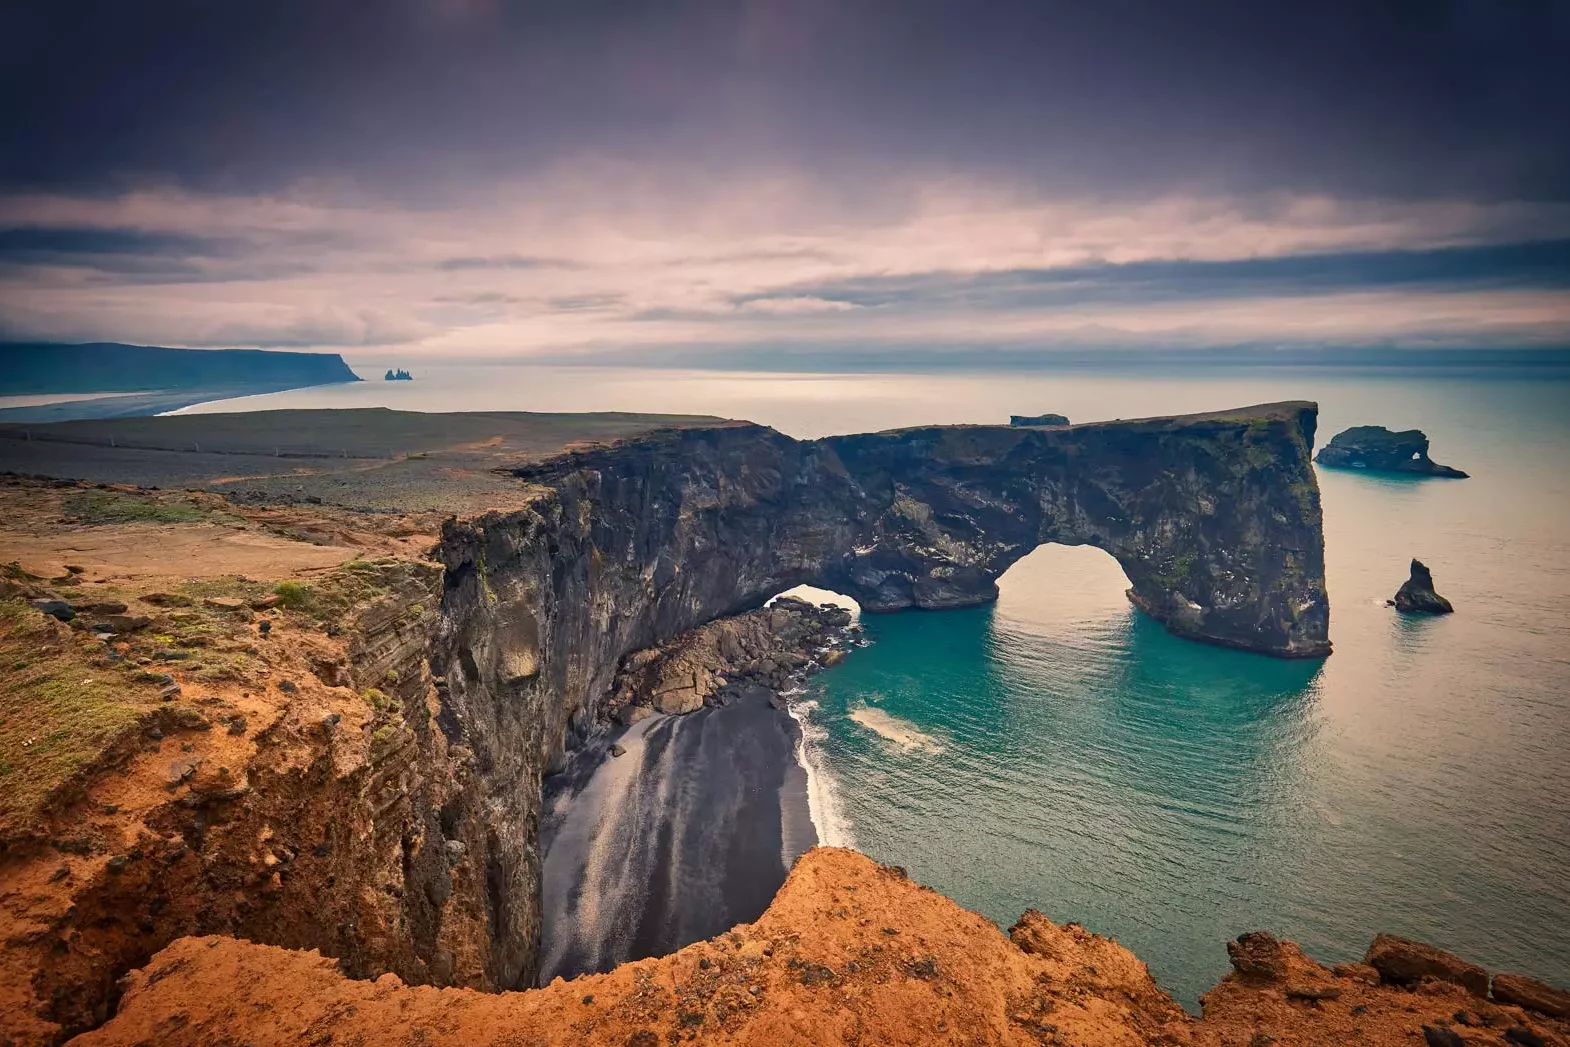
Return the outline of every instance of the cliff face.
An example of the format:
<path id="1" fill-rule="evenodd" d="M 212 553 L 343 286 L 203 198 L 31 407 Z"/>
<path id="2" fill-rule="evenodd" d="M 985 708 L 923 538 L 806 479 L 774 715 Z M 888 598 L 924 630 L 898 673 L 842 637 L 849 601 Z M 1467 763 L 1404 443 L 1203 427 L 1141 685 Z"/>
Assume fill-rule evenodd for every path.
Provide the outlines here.
<path id="1" fill-rule="evenodd" d="M 516 473 L 539 487 L 528 508 L 449 522 L 435 554 L 447 568 L 442 613 L 431 654 L 442 702 L 438 720 L 450 743 L 472 753 L 485 823 L 468 842 L 485 863 L 490 925 L 489 976 L 500 986 L 523 985 L 533 971 L 540 929 L 538 832 L 540 775 L 559 768 L 601 716 L 623 657 L 803 583 L 851 594 L 869 611 L 955 607 L 995 600 L 997 576 L 1043 541 L 1095 545 L 1115 556 L 1131 580 L 1130 599 L 1179 635 L 1286 657 L 1329 653 L 1319 499 L 1309 459 L 1315 406 L 1288 403 L 1217 415 L 1037 430 L 1000 427 L 939 427 L 802 442 L 757 425 L 663 431 L 622 445 L 567 455 Z"/>
<path id="2" fill-rule="evenodd" d="M 537 967 L 541 920 L 541 777 L 564 766 L 606 714 L 624 658 L 806 582 L 848 593 L 870 610 L 953 607 L 992 600 L 1005 569 L 1042 542 L 1097 545 L 1122 563 L 1134 602 L 1182 636 L 1290 657 L 1329 652 L 1318 491 L 1309 462 L 1315 406 L 1285 403 L 1224 414 L 1055 428 L 935 427 L 804 442 L 743 423 L 665 430 L 507 470 L 508 510 L 447 519 L 427 560 L 411 557 L 410 537 L 435 524 L 319 508 L 228 507 L 289 536 L 323 526 L 346 545 L 389 551 L 388 564 L 341 568 L 344 603 L 265 611 L 274 630 L 264 642 L 245 618 L 191 644 L 248 667 L 210 681 L 173 661 L 173 677 L 249 718 L 238 734 L 199 726 L 176 740 L 144 739 L 124 775 L 59 808 L 55 836 L 0 859 L 8 949 L 0 958 L 27 988 L 0 1004 L 44 1029 L 81 1030 L 107 1015 L 116 978 L 180 934 L 220 933 L 333 955 L 356 977 L 391 971 L 408 981 L 504 990 L 529 983 Z M 118 659 L 164 657 L 146 636 L 128 639 Z M 103 824 L 81 841 L 66 828 L 87 809 Z M 175 578 L 197 573 L 185 557 L 167 568 Z M 27 596 L 67 596 L 31 582 Z M 39 519 L 60 519 L 52 502 Z"/>

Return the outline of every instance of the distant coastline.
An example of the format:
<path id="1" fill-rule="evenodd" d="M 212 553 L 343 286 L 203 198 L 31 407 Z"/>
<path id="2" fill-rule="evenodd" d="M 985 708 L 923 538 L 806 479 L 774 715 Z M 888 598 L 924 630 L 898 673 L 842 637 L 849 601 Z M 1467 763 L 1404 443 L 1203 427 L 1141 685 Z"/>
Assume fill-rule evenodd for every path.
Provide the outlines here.
<path id="1" fill-rule="evenodd" d="M 162 414 L 206 402 L 314 386 L 362 381 L 338 354 L 249 350 L 203 350 L 118 344 L 0 343 L 0 400 L 8 396 L 34 401 L 0 408 L 0 421 L 16 423 L 135 417 Z"/>

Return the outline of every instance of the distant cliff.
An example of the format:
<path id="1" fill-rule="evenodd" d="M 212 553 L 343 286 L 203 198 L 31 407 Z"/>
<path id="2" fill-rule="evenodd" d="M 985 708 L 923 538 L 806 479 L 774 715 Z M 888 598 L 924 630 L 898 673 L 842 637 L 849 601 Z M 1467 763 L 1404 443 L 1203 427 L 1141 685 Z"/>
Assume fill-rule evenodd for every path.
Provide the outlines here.
<path id="1" fill-rule="evenodd" d="M 104 343 L 77 344 L 0 342 L 0 395 L 218 388 L 230 389 L 254 385 L 287 388 L 360 380 L 338 354 L 252 350 L 201 350 Z"/>

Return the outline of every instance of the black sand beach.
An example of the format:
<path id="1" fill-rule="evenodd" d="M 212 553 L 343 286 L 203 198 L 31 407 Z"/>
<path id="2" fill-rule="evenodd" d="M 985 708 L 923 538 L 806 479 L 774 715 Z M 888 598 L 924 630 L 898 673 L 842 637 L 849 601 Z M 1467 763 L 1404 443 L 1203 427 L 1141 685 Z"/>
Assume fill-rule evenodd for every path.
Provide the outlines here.
<path id="1" fill-rule="evenodd" d="M 559 977 L 605 971 L 626 960 L 661 955 L 755 918 L 766 908 L 796 857 L 817 842 L 808 812 L 805 774 L 795 760 L 800 728 L 786 712 L 771 707 L 769 690 L 754 686 L 732 704 L 677 716 L 655 716 L 631 727 L 616 741 L 627 750 L 568 780 L 558 780 L 548 798 L 541 843 L 545 851 L 540 985 Z"/>

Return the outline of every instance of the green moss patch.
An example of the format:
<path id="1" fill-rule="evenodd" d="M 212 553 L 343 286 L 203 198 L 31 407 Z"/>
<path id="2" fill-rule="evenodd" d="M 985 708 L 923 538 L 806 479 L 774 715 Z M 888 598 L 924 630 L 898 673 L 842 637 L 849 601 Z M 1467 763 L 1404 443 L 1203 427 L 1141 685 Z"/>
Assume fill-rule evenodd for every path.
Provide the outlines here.
<path id="1" fill-rule="evenodd" d="M 59 790 L 87 776 L 115 746 L 137 730 L 139 718 L 155 704 L 156 692 L 147 684 L 131 679 L 135 667 L 113 666 L 102 653 L 102 645 L 64 627 L 18 600 L 0 600 L 0 664 L 7 668 L 0 676 L 0 842 L 37 829 L 43 811 Z"/>
<path id="2" fill-rule="evenodd" d="M 185 501 L 163 501 L 148 496 L 110 490 L 84 490 L 67 496 L 61 505 L 65 513 L 80 523 L 93 525 L 131 523 L 187 523 L 207 521 L 213 516 L 208 510 Z"/>

